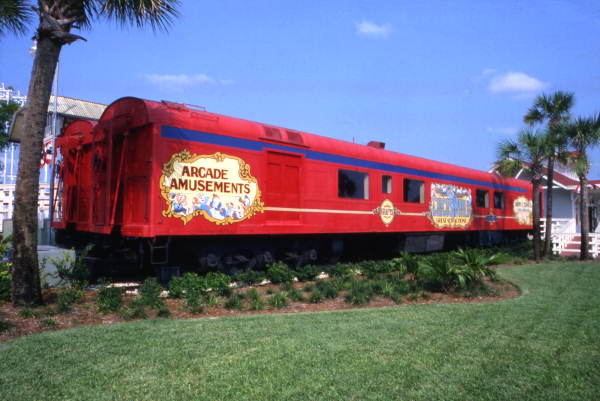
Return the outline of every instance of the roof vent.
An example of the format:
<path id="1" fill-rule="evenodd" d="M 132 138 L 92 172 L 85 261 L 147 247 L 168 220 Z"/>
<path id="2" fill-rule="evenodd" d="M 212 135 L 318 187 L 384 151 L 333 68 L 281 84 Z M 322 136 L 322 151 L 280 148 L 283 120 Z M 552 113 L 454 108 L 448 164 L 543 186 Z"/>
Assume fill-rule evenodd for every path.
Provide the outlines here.
<path id="1" fill-rule="evenodd" d="M 385 143 L 383 142 L 375 141 L 372 141 L 368 142 L 367 146 L 379 149 L 385 149 Z"/>
<path id="2" fill-rule="evenodd" d="M 279 129 L 273 127 L 263 126 L 264 131 L 267 138 L 275 140 L 281 140 L 281 133 Z"/>
<path id="3" fill-rule="evenodd" d="M 303 144 L 303 139 L 301 134 L 300 133 L 288 130 L 286 130 L 287 137 L 288 141 L 297 144 Z"/>

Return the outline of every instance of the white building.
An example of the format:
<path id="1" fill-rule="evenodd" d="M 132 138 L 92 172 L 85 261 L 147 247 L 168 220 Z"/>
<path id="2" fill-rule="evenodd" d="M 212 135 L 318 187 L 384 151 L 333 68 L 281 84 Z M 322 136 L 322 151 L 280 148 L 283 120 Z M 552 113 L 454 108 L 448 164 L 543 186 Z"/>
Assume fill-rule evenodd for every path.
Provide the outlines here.
<path id="1" fill-rule="evenodd" d="M 20 138 L 23 134 L 21 126 L 24 108 L 23 107 L 16 113 L 9 130 L 11 144 L 0 151 L 0 163 L 2 163 L 2 171 L 0 171 L 0 221 L 12 219 L 13 210 L 15 185 L 18 168 L 19 144 Z M 98 120 L 107 105 L 61 96 L 52 95 L 50 99 L 44 144 L 47 144 L 47 149 L 51 149 L 54 133 L 60 134 L 64 126 L 77 119 Z M 50 209 L 50 186 L 52 171 L 50 164 L 40 164 L 40 188 L 38 206 L 38 214 L 40 221 L 49 217 Z M 0 83 L 0 101 L 14 101 L 26 107 L 26 97 L 11 89 L 5 88 L 4 84 Z"/>
<path id="2" fill-rule="evenodd" d="M 577 176 L 568 165 L 555 165 L 554 174 L 553 192 L 552 223 L 553 251 L 559 254 L 578 254 L 581 226 L 580 222 L 579 181 Z M 589 209 L 591 254 L 595 257 L 600 255 L 600 180 L 589 180 Z M 547 181 L 547 171 L 544 167 L 542 184 L 544 192 L 542 202 L 544 209 L 542 215 L 542 229 L 545 233 L 545 226 Z M 531 178 L 527 170 L 523 169 L 516 174 L 515 178 L 526 180 L 530 182 Z M 497 172 L 493 168 L 490 172 Z"/>

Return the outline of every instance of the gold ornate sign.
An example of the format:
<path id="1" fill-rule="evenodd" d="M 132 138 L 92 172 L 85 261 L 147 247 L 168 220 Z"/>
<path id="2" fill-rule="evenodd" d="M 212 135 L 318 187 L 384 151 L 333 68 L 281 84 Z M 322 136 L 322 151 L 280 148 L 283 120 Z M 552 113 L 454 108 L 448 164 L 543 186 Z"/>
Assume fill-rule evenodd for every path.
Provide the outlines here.
<path id="1" fill-rule="evenodd" d="M 222 225 L 240 222 L 252 217 L 258 212 L 263 212 L 264 208 L 257 179 L 251 175 L 250 166 L 241 158 L 217 152 L 211 155 L 196 155 L 184 150 L 173 155 L 169 161 L 164 164 L 160 179 L 161 195 L 166 200 L 167 209 L 162 212 L 163 216 L 179 218 L 186 224 L 196 216 L 201 216 L 211 222 Z"/>
<path id="2" fill-rule="evenodd" d="M 379 207 L 372 210 L 373 214 L 379 215 L 382 221 L 386 227 L 390 225 L 396 215 L 401 215 L 401 211 L 394 207 L 393 203 L 388 199 L 384 199 Z"/>
<path id="3" fill-rule="evenodd" d="M 515 218 L 516 218 L 519 224 L 526 225 L 531 225 L 533 221 L 532 213 L 533 209 L 532 201 L 523 196 L 521 196 L 514 200 L 513 205 L 513 210 L 515 214 Z"/>
<path id="4" fill-rule="evenodd" d="M 429 216 L 432 223 L 436 228 L 442 228 L 446 227 L 453 228 L 466 228 L 470 225 L 472 218 L 472 197 L 469 189 L 447 184 L 431 183 L 431 201 L 429 209 Z"/>

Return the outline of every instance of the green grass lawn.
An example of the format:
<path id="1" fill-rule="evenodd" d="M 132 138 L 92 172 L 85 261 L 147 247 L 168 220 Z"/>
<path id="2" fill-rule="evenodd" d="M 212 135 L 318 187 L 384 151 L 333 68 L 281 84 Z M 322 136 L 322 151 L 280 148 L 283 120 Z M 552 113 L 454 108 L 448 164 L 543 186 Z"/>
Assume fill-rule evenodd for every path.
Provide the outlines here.
<path id="1" fill-rule="evenodd" d="M 0 400 L 371 400 L 600 400 L 600 263 L 562 263 L 501 269 L 501 276 L 519 285 L 524 293 L 518 299 L 490 303 L 424 305 L 291 315 L 260 315 L 230 318 L 183 320 L 157 320 L 73 329 L 31 336 L 0 345 Z"/>

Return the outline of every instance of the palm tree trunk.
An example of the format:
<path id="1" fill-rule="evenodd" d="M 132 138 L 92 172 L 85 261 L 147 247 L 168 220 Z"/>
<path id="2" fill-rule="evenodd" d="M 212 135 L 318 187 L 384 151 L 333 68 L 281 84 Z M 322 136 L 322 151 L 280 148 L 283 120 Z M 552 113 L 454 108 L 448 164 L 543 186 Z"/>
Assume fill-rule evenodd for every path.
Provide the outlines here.
<path id="1" fill-rule="evenodd" d="M 533 220 L 533 244 L 534 258 L 536 262 L 540 262 L 541 235 L 540 212 L 540 202 L 539 200 L 541 179 L 532 179 L 533 192 L 532 196 Z"/>
<path id="2" fill-rule="evenodd" d="M 38 228 L 37 211 L 39 191 L 39 167 L 51 88 L 56 67 L 62 46 L 49 38 L 45 37 L 40 37 L 37 44 L 24 118 L 24 134 L 21 140 L 18 174 L 15 191 L 15 201 L 13 221 L 13 239 L 14 253 L 12 269 L 12 301 L 15 306 L 22 305 L 39 304 L 43 303 L 41 291 L 37 252 L 37 232 Z"/>
<path id="3" fill-rule="evenodd" d="M 542 256 L 547 257 L 549 253 L 552 248 L 552 230 L 553 208 L 553 188 L 554 162 L 554 158 L 549 158 L 547 168 L 547 182 L 546 203 L 545 226 L 545 238 Z"/>
<path id="4" fill-rule="evenodd" d="M 587 180 L 586 176 L 579 176 L 580 186 L 580 214 L 581 236 L 580 260 L 585 260 L 589 259 L 589 202 L 588 195 Z"/>

